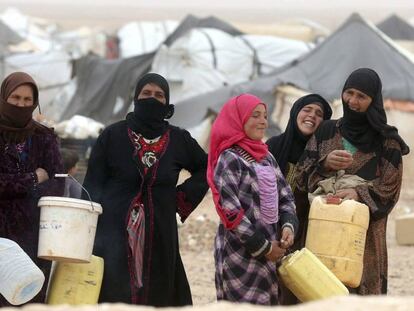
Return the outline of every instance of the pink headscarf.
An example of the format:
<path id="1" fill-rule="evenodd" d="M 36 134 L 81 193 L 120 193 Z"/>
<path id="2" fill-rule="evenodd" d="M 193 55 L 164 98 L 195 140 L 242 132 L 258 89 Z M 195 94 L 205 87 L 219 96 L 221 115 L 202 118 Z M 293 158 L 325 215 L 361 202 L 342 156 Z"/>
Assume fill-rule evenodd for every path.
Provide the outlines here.
<path id="1" fill-rule="evenodd" d="M 255 160 L 260 161 L 268 154 L 268 148 L 266 144 L 261 141 L 249 139 L 244 131 L 244 125 L 250 117 L 257 105 L 262 104 L 266 106 L 260 98 L 250 94 L 242 94 L 232 98 L 223 106 L 212 127 L 210 141 L 210 149 L 208 157 L 207 179 L 213 195 L 213 199 L 218 213 L 224 225 L 227 229 L 233 229 L 239 224 L 244 214 L 243 209 L 236 215 L 224 211 L 219 202 L 219 194 L 214 183 L 214 171 L 220 155 L 223 151 L 234 145 L 238 145 L 250 154 Z"/>

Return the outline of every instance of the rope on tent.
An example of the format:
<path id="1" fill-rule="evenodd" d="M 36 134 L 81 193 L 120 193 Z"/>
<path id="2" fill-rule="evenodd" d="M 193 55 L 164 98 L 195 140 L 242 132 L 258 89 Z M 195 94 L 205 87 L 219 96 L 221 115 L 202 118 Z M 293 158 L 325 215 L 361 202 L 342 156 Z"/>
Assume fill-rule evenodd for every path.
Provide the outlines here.
<path id="1" fill-rule="evenodd" d="M 238 38 L 242 40 L 250 49 L 253 53 L 253 57 L 252 72 L 249 78 L 251 80 L 253 80 L 257 75 L 261 75 L 262 73 L 262 65 L 259 60 L 257 51 L 253 45 L 244 37 L 242 36 L 238 36 Z"/>
<path id="2" fill-rule="evenodd" d="M 207 32 L 206 32 L 202 29 L 196 29 L 200 32 L 207 38 L 207 42 L 208 41 L 211 48 L 210 50 L 212 54 L 213 60 L 213 68 L 216 69 L 217 69 L 217 58 L 216 51 L 213 40 L 211 38 Z"/>

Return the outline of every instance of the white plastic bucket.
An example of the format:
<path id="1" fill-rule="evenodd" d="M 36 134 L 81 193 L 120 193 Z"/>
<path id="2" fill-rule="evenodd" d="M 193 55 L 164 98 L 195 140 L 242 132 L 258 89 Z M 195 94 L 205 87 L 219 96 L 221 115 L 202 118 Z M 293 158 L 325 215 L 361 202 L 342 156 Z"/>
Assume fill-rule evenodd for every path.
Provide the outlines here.
<path id="1" fill-rule="evenodd" d="M 34 298 L 38 294 L 42 287 L 45 280 L 44 274 L 42 272 L 34 263 L 30 258 L 21 248 L 18 244 L 11 240 L 3 238 L 0 238 L 0 292 L 11 305 L 19 305 L 27 302 Z"/>
<path id="2" fill-rule="evenodd" d="M 38 257 L 49 260 L 84 263 L 90 262 L 95 236 L 98 217 L 102 212 L 102 208 L 100 204 L 84 200 L 61 197 L 42 197 L 39 201 L 38 205 L 41 209 L 40 215 L 39 234 Z"/>

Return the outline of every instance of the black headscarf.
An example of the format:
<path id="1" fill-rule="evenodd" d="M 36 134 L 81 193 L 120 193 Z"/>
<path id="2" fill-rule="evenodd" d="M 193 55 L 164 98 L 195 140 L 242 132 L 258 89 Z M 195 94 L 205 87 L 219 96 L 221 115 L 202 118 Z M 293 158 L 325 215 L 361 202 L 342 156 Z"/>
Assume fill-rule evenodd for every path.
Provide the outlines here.
<path id="1" fill-rule="evenodd" d="M 299 129 L 297 123 L 297 117 L 302 108 L 312 103 L 320 105 L 324 113 L 323 117 L 325 121 L 331 118 L 332 112 L 330 105 L 324 98 L 317 94 L 309 94 L 298 99 L 293 105 L 290 111 L 290 117 L 284 133 L 278 136 L 270 138 L 267 142 L 270 151 L 276 159 L 283 173 L 286 172 L 288 162 L 293 163 L 297 163 L 303 152 L 310 136 L 304 136 Z"/>
<path id="2" fill-rule="evenodd" d="M 161 136 L 166 132 L 169 124 L 165 119 L 171 118 L 174 112 L 174 105 L 169 104 L 169 85 L 165 78 L 158 74 L 154 73 L 148 73 L 141 77 L 137 83 L 134 94 L 134 112 L 129 113 L 126 118 L 128 126 L 132 130 L 141 134 L 146 138 L 151 139 Z M 155 98 L 138 99 L 138 97 L 143 88 L 146 84 L 157 84 L 164 92 L 166 100 L 166 104 L 162 103 Z"/>
<path id="3" fill-rule="evenodd" d="M 344 115 L 340 124 L 340 132 L 346 139 L 361 151 L 366 152 L 380 151 L 384 138 L 392 138 L 398 141 L 401 147 L 402 153 L 404 155 L 409 153 L 409 147 L 399 135 L 397 128 L 387 124 L 387 119 L 384 107 L 382 95 L 382 85 L 381 80 L 377 73 L 373 70 L 368 68 L 359 68 L 351 73 L 343 86 L 342 95 L 346 89 L 352 88 L 356 89 L 371 97 L 372 101 L 366 112 L 360 112 L 354 111 L 349 108 L 348 104 L 344 102 L 342 97 Z"/>

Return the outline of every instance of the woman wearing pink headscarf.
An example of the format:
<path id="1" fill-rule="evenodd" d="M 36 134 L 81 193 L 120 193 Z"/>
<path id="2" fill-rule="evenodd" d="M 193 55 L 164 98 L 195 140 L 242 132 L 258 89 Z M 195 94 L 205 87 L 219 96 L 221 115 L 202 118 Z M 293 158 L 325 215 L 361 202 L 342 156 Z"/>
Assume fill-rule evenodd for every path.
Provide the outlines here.
<path id="1" fill-rule="evenodd" d="M 258 98 L 249 94 L 243 94 L 229 100 L 223 107 L 212 127 L 207 176 L 216 208 L 221 220 L 215 240 L 215 251 L 217 299 L 266 305 L 278 305 L 278 282 L 275 262 L 283 256 L 287 248 L 292 245 L 298 221 L 295 212 L 294 197 L 275 160 L 269 152 L 266 144 L 262 142 L 267 126 L 267 116 L 266 105 Z"/>

